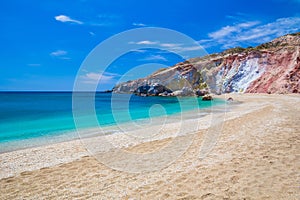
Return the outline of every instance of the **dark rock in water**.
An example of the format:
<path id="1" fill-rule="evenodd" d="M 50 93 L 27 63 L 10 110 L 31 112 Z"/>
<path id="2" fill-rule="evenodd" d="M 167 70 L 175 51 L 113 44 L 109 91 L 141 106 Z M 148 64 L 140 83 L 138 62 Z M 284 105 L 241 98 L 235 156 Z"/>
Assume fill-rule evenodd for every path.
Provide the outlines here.
<path id="1" fill-rule="evenodd" d="M 209 101 L 213 100 L 212 96 L 210 95 L 205 95 L 202 97 L 202 101 Z"/>
<path id="2" fill-rule="evenodd" d="M 160 94 L 157 96 L 168 97 L 173 96 L 173 93 L 171 93 L 173 92 L 169 93 L 166 91 L 162 93 L 158 93 Z"/>
<path id="3" fill-rule="evenodd" d="M 168 94 L 172 93 L 172 91 L 166 87 L 160 84 L 156 84 L 150 85 L 146 84 L 146 85 L 141 86 L 137 88 L 138 89 L 133 92 L 136 94 L 142 96 L 171 96 Z M 159 95 L 162 94 L 164 95 Z"/>
<path id="4" fill-rule="evenodd" d="M 227 100 L 227 101 L 232 102 L 233 100 L 232 96 L 231 98 L 230 96 Z"/>
<path id="5" fill-rule="evenodd" d="M 150 89 L 150 86 L 148 85 L 143 85 L 145 86 L 141 86 L 137 88 L 136 93 L 140 95 L 143 94 L 147 94 L 149 89 Z"/>
<path id="6" fill-rule="evenodd" d="M 208 94 L 210 93 L 206 90 L 196 90 L 195 92 L 196 96 L 199 96 L 197 97 L 202 96 L 203 96 L 207 94 Z"/>
<path id="7" fill-rule="evenodd" d="M 153 85 L 152 85 L 148 91 L 148 94 L 153 96 L 157 96 L 162 93 L 172 93 L 172 91 L 164 86 L 160 84 L 155 84 Z"/>
<path id="8" fill-rule="evenodd" d="M 145 97 L 147 97 L 149 95 L 142 93 L 141 92 L 140 96 Z"/>

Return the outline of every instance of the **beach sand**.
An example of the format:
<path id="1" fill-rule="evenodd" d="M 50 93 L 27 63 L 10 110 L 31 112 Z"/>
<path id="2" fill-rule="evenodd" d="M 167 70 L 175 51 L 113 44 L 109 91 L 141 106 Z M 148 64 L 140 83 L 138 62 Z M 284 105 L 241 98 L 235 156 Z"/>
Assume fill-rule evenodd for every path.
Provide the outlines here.
<path id="1" fill-rule="evenodd" d="M 167 166 L 163 163 L 164 157 L 157 157 L 156 161 L 144 159 L 143 163 L 149 162 L 149 166 L 159 166 L 158 170 L 146 168 L 141 172 L 136 164 L 132 169 L 126 159 L 113 153 L 115 149 L 107 149 L 107 153 L 102 155 L 109 161 L 104 165 L 88 152 L 79 140 L 4 153 L 0 154 L 0 199 L 160 199 L 300 199 L 300 95 L 229 94 L 235 100 L 227 109 L 225 114 L 221 112 L 214 116 L 223 119 L 221 124 L 215 124 L 207 129 L 206 125 L 200 123 L 198 131 L 180 135 L 178 141 L 192 141 L 184 153 Z M 173 134 L 167 133 L 164 137 L 156 136 L 151 139 L 137 141 L 126 147 L 126 139 L 119 135 L 108 136 L 108 141 L 115 141 L 115 146 L 131 154 L 147 155 L 169 146 L 175 140 Z M 176 145 L 169 149 L 170 156 L 181 151 L 182 146 Z M 176 129 L 176 124 L 164 128 L 170 132 Z M 111 169 L 112 165 L 117 166 L 125 171 Z M 202 118 L 203 122 L 209 119 L 209 115 Z M 204 149 L 206 143 L 211 145 Z M 206 140 L 211 139 L 211 144 Z M 193 123 L 192 119 L 187 123 Z M 131 170 L 136 173 L 127 172 Z"/>

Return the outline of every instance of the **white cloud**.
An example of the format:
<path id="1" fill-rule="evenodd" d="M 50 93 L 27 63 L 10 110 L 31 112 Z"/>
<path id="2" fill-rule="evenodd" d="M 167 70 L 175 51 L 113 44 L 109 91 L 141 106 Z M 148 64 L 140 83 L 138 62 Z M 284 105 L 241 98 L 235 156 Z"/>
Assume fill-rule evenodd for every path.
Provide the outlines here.
<path id="1" fill-rule="evenodd" d="M 86 74 L 81 76 L 82 82 L 88 84 L 95 84 L 102 83 L 102 84 L 114 82 L 112 81 L 117 77 L 121 75 L 113 73 L 105 72 L 96 73 L 94 72 L 87 72 Z"/>
<path id="2" fill-rule="evenodd" d="M 165 50 L 172 51 L 173 51 L 177 53 L 183 52 L 198 51 L 204 49 L 198 44 L 190 45 L 186 45 L 175 43 L 163 43 L 159 45 L 162 47 L 167 49 Z"/>
<path id="3" fill-rule="evenodd" d="M 143 27 L 148 26 L 146 24 L 142 23 L 132 23 L 133 26 Z"/>
<path id="4" fill-rule="evenodd" d="M 217 31 L 208 34 L 208 39 L 201 40 L 198 42 L 206 48 L 219 45 L 224 49 L 233 47 L 238 46 L 242 46 L 267 42 L 275 38 L 286 34 L 295 32 L 300 31 L 300 17 L 289 17 L 287 18 L 280 18 L 274 21 L 269 23 L 263 24 L 257 21 L 251 21 L 223 27 Z"/>
<path id="5" fill-rule="evenodd" d="M 159 45 L 162 47 L 172 48 L 181 46 L 181 44 L 173 43 L 163 43 Z"/>
<path id="6" fill-rule="evenodd" d="M 182 44 L 172 43 L 162 43 L 158 41 L 142 40 L 144 41 L 133 42 L 129 42 L 129 44 L 133 44 L 144 45 L 158 45 L 162 47 L 174 47 L 179 46 Z"/>
<path id="7" fill-rule="evenodd" d="M 135 50 L 131 50 L 131 52 L 140 53 L 144 53 L 148 51 L 145 49 L 137 49 Z"/>
<path id="8" fill-rule="evenodd" d="M 58 51 L 51 52 L 50 55 L 55 57 L 64 56 L 68 54 L 68 52 L 63 50 L 56 50 Z"/>
<path id="9" fill-rule="evenodd" d="M 202 50 L 202 47 L 198 45 L 196 46 L 189 46 L 181 47 L 177 48 L 177 51 L 182 52 L 193 51 Z"/>
<path id="10" fill-rule="evenodd" d="M 71 58 L 66 56 L 68 53 L 67 51 L 61 50 L 57 50 L 55 51 L 50 53 L 50 56 L 58 58 L 64 60 L 71 60 Z"/>
<path id="11" fill-rule="evenodd" d="M 65 23 L 72 23 L 89 26 L 103 27 L 106 26 L 113 26 L 120 23 L 120 21 L 121 17 L 119 15 L 111 14 L 101 14 L 97 16 L 92 18 L 85 21 L 81 21 L 76 19 L 71 18 L 70 16 L 64 15 L 59 15 L 54 17 L 55 19 L 56 20 Z M 140 26 L 143 24 L 139 24 Z"/>
<path id="12" fill-rule="evenodd" d="M 158 42 L 146 40 L 142 41 L 140 41 L 135 44 L 142 45 L 151 45 L 158 44 Z"/>
<path id="13" fill-rule="evenodd" d="M 244 30 L 245 29 L 252 27 L 260 23 L 261 22 L 255 21 L 251 21 L 253 22 L 246 22 L 237 24 L 233 26 L 227 26 L 223 27 L 219 30 L 215 32 L 211 33 L 208 34 L 208 35 L 210 38 L 215 40 L 222 39 L 227 36 L 234 33 L 238 33 Z"/>
<path id="14" fill-rule="evenodd" d="M 59 16 L 55 16 L 55 18 L 56 20 L 64 23 L 67 22 L 79 24 L 83 24 L 83 22 L 78 20 L 73 19 L 68 16 L 64 15 L 57 15 Z"/>
<path id="15" fill-rule="evenodd" d="M 147 45 L 156 45 L 159 49 L 159 47 L 165 50 L 172 51 L 179 53 L 179 52 L 196 51 L 200 50 L 203 48 L 197 43 L 196 43 L 192 45 L 185 45 L 177 43 L 162 43 L 158 41 L 142 40 L 144 41 L 134 42 L 129 42 L 129 44 Z"/>
<path id="16" fill-rule="evenodd" d="M 145 61 L 168 61 L 166 58 L 160 55 L 152 55 L 147 57 L 141 60 Z"/>

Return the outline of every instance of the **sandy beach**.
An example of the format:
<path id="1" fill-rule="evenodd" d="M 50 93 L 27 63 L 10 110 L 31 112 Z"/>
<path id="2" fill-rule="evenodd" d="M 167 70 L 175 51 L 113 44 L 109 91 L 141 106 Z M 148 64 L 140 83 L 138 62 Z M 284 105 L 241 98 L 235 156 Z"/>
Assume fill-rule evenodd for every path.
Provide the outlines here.
<path id="1" fill-rule="evenodd" d="M 226 112 L 216 112 L 212 119 L 212 114 L 203 117 L 199 120 L 189 119 L 184 123 L 189 124 L 197 123 L 197 130 L 186 128 L 184 134 L 174 135 L 174 130 L 180 130 L 175 123 L 169 123 L 161 131 L 162 133 L 149 138 L 139 138 L 135 140 L 131 140 L 121 135 L 110 135 L 105 138 L 110 141 L 114 148 L 100 149 L 106 153 L 93 156 L 86 149 L 86 144 L 92 145 L 91 141 L 98 141 L 89 139 L 82 141 L 78 140 L 0 154 L 0 199 L 300 199 L 300 95 L 230 94 L 221 98 L 233 97 L 234 101 L 226 107 Z M 168 152 L 169 157 L 179 152 L 184 152 L 167 165 L 163 162 L 167 159 L 159 154 L 155 160 L 147 160 L 147 155 L 169 147 L 177 138 L 179 142 L 191 141 L 183 151 L 180 145 L 173 145 Z M 134 163 L 116 153 L 116 148 L 132 155 L 140 155 L 146 159 Z M 139 171 L 139 166 L 143 163 L 151 168 Z M 206 123 L 214 122 L 214 118 L 219 118 L 222 123 Z M 146 133 L 153 129 L 145 129 Z M 105 158 L 105 163 L 99 162 Z M 151 167 L 157 165 L 157 170 Z M 211 139 L 210 144 L 207 139 Z"/>

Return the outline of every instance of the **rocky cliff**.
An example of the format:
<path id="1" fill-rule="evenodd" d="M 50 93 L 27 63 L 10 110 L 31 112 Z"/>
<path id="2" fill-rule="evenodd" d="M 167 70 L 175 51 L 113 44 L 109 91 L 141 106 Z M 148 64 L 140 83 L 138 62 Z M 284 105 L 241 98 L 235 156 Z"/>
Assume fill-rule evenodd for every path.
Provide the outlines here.
<path id="1" fill-rule="evenodd" d="M 286 35 L 278 38 L 270 42 L 254 47 L 243 48 L 239 47 L 227 50 L 221 53 L 213 54 L 200 58 L 193 58 L 168 68 L 162 69 L 152 74 L 147 77 L 119 84 L 114 87 L 113 92 L 122 93 L 136 93 L 142 95 L 182 96 L 197 94 L 196 95 L 201 96 L 208 92 L 215 93 L 228 93 L 232 92 L 251 93 L 300 93 L 300 33 Z"/>

